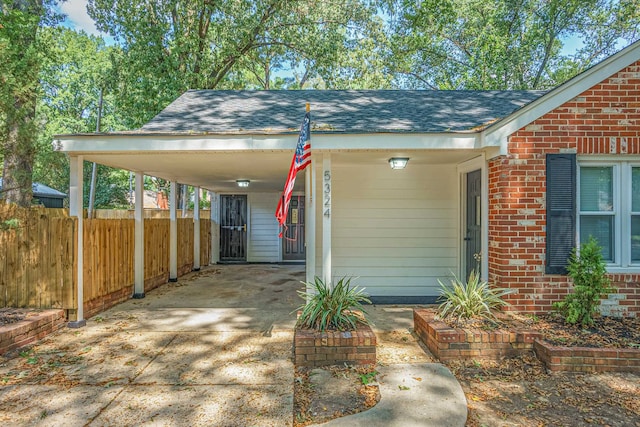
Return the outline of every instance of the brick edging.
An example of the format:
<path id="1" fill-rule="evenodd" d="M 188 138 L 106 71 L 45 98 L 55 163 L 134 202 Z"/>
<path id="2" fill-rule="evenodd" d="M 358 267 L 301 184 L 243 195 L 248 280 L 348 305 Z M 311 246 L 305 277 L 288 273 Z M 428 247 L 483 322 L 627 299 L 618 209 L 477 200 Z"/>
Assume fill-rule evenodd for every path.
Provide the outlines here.
<path id="1" fill-rule="evenodd" d="M 375 364 L 377 339 L 370 326 L 359 324 L 356 331 L 330 331 L 320 332 L 315 330 L 295 328 L 294 337 L 294 362 L 296 366 L 313 367 L 348 364 L 355 365 Z"/>
<path id="2" fill-rule="evenodd" d="M 60 309 L 52 309 L 50 310 L 45 310 L 37 314 L 33 315 L 18 322 L 6 325 L 0 327 L 0 355 L 10 352 L 40 340 L 51 333 L 63 327 L 66 321 L 64 310 Z"/>
<path id="3" fill-rule="evenodd" d="M 555 346 L 546 341 L 540 339 L 535 341 L 534 348 L 536 355 L 545 365 L 550 371 L 557 372 L 632 372 L 640 375 L 640 349 L 620 348 L 599 348 Z"/>
<path id="4" fill-rule="evenodd" d="M 416 333 L 434 355 L 441 360 L 480 359 L 496 359 L 513 356 L 526 352 L 533 351 L 538 359 L 552 372 L 629 372 L 640 374 L 640 349 L 618 348 L 598 348 L 555 346 L 545 341 L 538 331 L 498 331 L 475 333 L 468 333 L 461 329 L 450 328 L 446 323 L 435 319 L 435 312 L 430 309 L 414 309 L 414 329 Z"/>
<path id="5" fill-rule="evenodd" d="M 511 357 L 533 351 L 533 342 L 541 336 L 539 332 L 528 330 L 508 331 L 500 330 L 471 333 L 459 328 L 451 328 L 445 323 L 435 319 L 435 312 L 431 309 L 414 309 L 414 330 L 433 355 L 442 360 L 477 359 L 497 360 L 503 357 Z"/>

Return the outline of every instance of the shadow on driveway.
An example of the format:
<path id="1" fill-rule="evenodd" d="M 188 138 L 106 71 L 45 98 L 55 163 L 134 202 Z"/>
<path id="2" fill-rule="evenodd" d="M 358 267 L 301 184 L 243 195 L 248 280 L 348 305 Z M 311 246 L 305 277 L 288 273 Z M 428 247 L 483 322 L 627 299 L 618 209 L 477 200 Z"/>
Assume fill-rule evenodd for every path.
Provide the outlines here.
<path id="1" fill-rule="evenodd" d="M 130 300 L 88 320 L 86 327 L 78 330 L 64 329 L 45 338 L 42 342 L 12 359 L 0 359 L 0 422 L 9 425 L 36 425 L 101 426 L 105 425 L 240 426 L 291 426 L 293 409 L 293 366 L 290 358 L 295 315 L 291 313 L 302 303 L 295 291 L 302 288 L 305 266 L 251 265 L 211 266 L 153 290 L 143 300 Z"/>

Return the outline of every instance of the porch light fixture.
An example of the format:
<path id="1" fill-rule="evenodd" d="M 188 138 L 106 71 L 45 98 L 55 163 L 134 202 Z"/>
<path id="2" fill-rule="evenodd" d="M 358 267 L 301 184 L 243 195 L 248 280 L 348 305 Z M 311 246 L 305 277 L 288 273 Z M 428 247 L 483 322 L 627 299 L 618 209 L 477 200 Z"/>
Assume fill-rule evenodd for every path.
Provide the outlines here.
<path id="1" fill-rule="evenodd" d="M 388 160 L 389 164 L 392 169 L 404 169 L 406 166 L 409 160 L 409 158 L 399 158 L 393 157 Z"/>
<path id="2" fill-rule="evenodd" d="M 250 182 L 250 180 L 236 180 L 237 185 L 242 188 L 245 188 L 249 186 Z"/>

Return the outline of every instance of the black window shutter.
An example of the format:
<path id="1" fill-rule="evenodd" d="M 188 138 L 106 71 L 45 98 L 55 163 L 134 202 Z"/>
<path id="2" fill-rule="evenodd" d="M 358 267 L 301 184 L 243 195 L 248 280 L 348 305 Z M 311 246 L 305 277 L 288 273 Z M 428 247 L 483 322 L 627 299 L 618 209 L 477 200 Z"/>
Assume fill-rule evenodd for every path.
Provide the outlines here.
<path id="1" fill-rule="evenodd" d="M 570 254 L 575 246 L 576 226 L 576 154 L 546 154 L 546 257 L 545 274 L 567 274 L 566 268 Z"/>

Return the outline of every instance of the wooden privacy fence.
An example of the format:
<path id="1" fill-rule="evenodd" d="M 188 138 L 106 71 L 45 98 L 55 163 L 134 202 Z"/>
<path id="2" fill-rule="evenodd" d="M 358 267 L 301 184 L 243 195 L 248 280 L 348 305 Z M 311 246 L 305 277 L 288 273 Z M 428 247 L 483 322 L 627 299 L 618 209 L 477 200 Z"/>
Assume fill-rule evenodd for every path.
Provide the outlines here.
<path id="1" fill-rule="evenodd" d="M 36 208 L 23 210 L 0 203 L 0 224 L 5 224 L 0 230 L 0 307 L 62 308 L 70 311 L 71 318 L 77 309 L 76 280 L 76 247 L 77 219 L 69 218 L 66 210 Z M 116 219 L 84 219 L 83 289 L 84 293 L 85 316 L 89 317 L 132 296 L 134 281 L 134 220 L 123 215 Z M 145 274 L 145 292 L 169 280 L 170 222 L 168 218 L 159 219 L 155 215 L 144 220 Z M 194 262 L 194 226 L 192 218 L 177 219 L 178 241 L 178 275 L 182 275 L 192 270 Z M 200 265 L 208 265 L 210 256 L 211 226 L 209 219 L 200 219 Z M 9 218 L 18 218 L 18 225 L 7 228 L 5 220 Z"/>
<path id="2" fill-rule="evenodd" d="M 76 219 L 67 217 L 65 209 L 46 209 L 41 207 L 30 209 L 21 209 L 0 201 L 0 307 L 69 308 L 77 306 L 74 282 L 75 263 Z"/>

